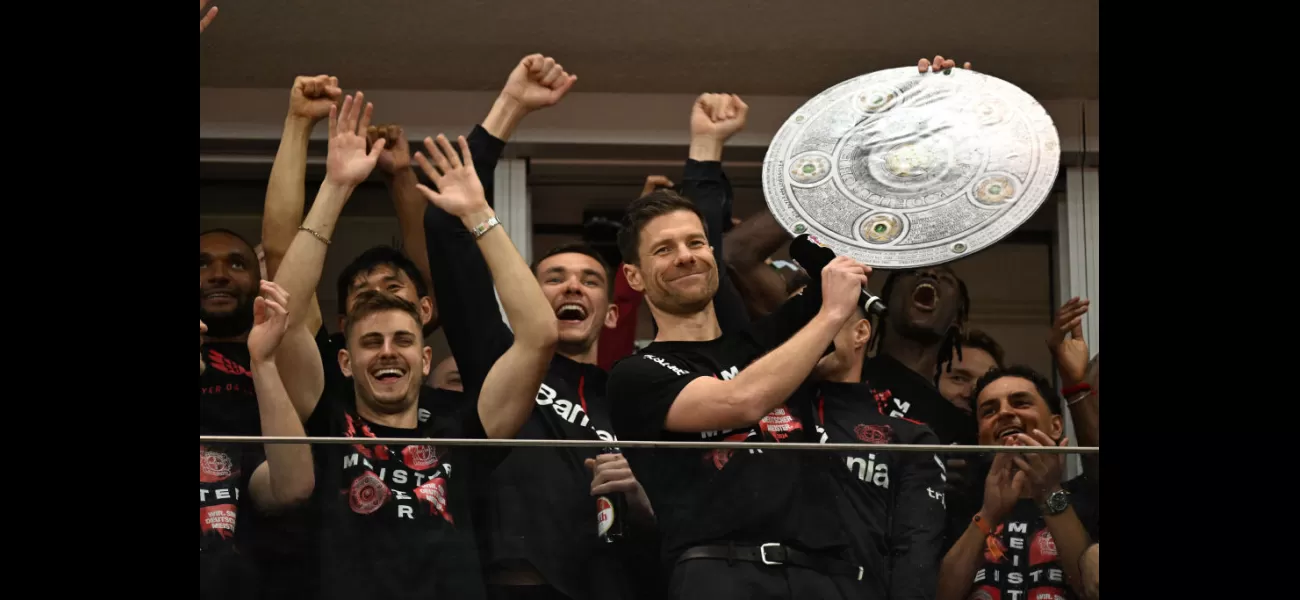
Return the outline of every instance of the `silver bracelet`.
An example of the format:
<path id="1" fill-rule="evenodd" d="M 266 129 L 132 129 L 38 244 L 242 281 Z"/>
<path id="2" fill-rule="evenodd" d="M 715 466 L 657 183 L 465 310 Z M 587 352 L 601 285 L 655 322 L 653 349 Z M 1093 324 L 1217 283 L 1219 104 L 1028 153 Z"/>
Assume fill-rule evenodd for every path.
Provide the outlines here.
<path id="1" fill-rule="evenodd" d="M 1072 400 L 1067 400 L 1066 405 L 1067 407 L 1071 407 L 1094 393 L 1094 390 L 1088 390 L 1083 392 L 1076 398 Z"/>
<path id="2" fill-rule="evenodd" d="M 480 238 L 496 226 L 500 225 L 500 221 L 494 216 L 493 216 L 476 226 L 472 231 L 476 239 Z"/>

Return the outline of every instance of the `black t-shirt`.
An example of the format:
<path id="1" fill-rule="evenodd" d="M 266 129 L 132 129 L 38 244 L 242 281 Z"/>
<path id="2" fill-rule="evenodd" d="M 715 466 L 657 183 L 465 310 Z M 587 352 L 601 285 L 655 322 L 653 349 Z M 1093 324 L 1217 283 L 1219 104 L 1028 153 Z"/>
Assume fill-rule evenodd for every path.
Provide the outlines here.
<path id="1" fill-rule="evenodd" d="M 480 500 L 486 512 L 480 522 L 485 566 L 529 564 L 545 578 L 546 582 L 571 598 L 618 598 L 623 594 L 605 584 L 619 577 L 591 576 L 595 569 L 616 570 L 622 567 L 604 560 L 617 553 L 597 545 L 597 500 L 590 495 L 592 476 L 583 463 L 601 452 L 596 448 L 515 448 L 491 475 Z M 490 272 L 474 238 L 458 219 L 431 205 L 425 213 L 424 225 L 434 289 L 454 289 L 457 293 L 435 295 L 445 333 L 468 395 L 476 397 L 493 365 L 513 343 L 513 334 L 502 319 Z M 606 373 L 595 365 L 582 364 L 556 354 L 537 393 L 536 406 L 516 437 L 522 439 L 605 440 L 616 446 L 605 391 Z M 505 143 L 476 126 L 467 138 L 480 179 L 488 198 L 492 199 L 493 171 Z M 629 536 L 620 546 L 644 543 Z"/>
<path id="2" fill-rule="evenodd" d="M 683 551 L 697 545 L 732 542 L 746 544 L 781 543 L 809 551 L 842 550 L 848 543 L 835 515 L 838 490 L 833 479 L 835 469 L 842 469 L 829 453 L 788 451 L 676 450 L 627 449 L 626 456 L 653 504 L 663 536 L 663 557 L 669 564 Z M 609 383 L 615 427 L 628 440 L 813 442 L 813 414 L 810 390 L 804 388 L 753 426 L 730 430 L 695 433 L 670 432 L 663 428 L 670 407 L 685 386 L 698 377 L 732 378 L 766 352 L 784 342 L 820 309 L 820 295 L 804 292 L 744 332 L 727 333 L 709 342 L 654 342 L 635 355 L 616 362 Z"/>
<path id="3" fill-rule="evenodd" d="M 945 524 L 943 489 L 944 473 L 938 456 L 932 453 L 893 452 L 878 449 L 836 453 L 848 468 L 838 470 L 838 479 L 844 492 L 841 507 L 842 523 L 849 532 L 855 553 L 867 568 L 861 584 L 867 588 L 867 597 L 897 600 L 921 600 L 934 597 Z M 927 426 L 902 418 L 889 417 L 880 413 L 868 385 L 822 382 L 819 386 L 816 421 L 821 443 L 912 444 L 938 444 L 938 438 Z"/>
<path id="4" fill-rule="evenodd" d="M 255 563 L 236 542 L 236 534 L 239 530 L 241 511 L 252 507 L 247 491 L 252 472 L 261 461 L 259 452 L 246 452 L 237 444 L 200 444 L 200 598 L 216 600 L 233 600 L 254 597 L 258 588 L 254 569 Z M 218 435 L 201 427 L 200 435 Z"/>
<path id="5" fill-rule="evenodd" d="M 939 443 L 946 445 L 978 445 L 978 427 L 975 419 L 944 398 L 932 382 L 891 357 L 881 354 L 867 360 L 862 375 L 862 380 L 868 384 L 879 411 L 884 415 L 908 419 L 928 425 L 938 437 Z M 946 485 L 945 504 L 947 511 L 947 526 L 941 553 L 945 553 L 967 527 L 971 518 L 979 509 L 982 502 L 983 478 L 977 476 L 983 458 L 973 454 L 950 453 L 939 456 L 942 460 L 963 459 L 969 467 L 960 474 L 965 478 L 962 486 Z"/>
<path id="6" fill-rule="evenodd" d="M 588 563 L 597 546 L 598 507 L 596 499 L 590 495 L 592 476 L 583 463 L 588 458 L 595 458 L 600 451 L 596 448 L 514 448 L 490 477 L 482 499 L 486 506 L 483 540 L 488 564 L 525 560 L 546 577 L 547 581 L 570 597 L 585 598 L 588 594 Z M 605 393 L 606 372 L 594 365 L 582 364 L 556 354 L 537 394 L 535 408 L 515 438 L 520 439 L 606 440 L 615 445 Z"/>
<path id="7" fill-rule="evenodd" d="M 906 418 L 928 425 L 938 437 L 942 444 L 978 445 L 978 430 L 974 418 L 945 399 L 933 383 L 890 356 L 881 354 L 866 360 L 861 379 L 869 385 L 880 412 L 888 416 Z"/>
<path id="8" fill-rule="evenodd" d="M 200 426 L 207 435 L 260 435 L 260 415 L 250 369 L 250 358 L 247 344 L 242 342 L 213 342 L 201 345 L 201 354 L 208 366 L 200 376 Z"/>
<path id="9" fill-rule="evenodd" d="M 200 598 L 243 598 L 255 596 L 258 587 L 254 577 L 256 561 L 245 548 L 248 514 L 252 512 L 247 490 L 252 472 L 263 459 L 262 448 L 256 445 L 226 444 L 214 445 L 200 444 Z M 200 376 L 200 435 L 260 435 L 260 418 L 249 366 L 249 355 L 246 343 L 214 342 L 202 345 L 201 353 L 208 366 Z"/>
<path id="10" fill-rule="evenodd" d="M 984 550 L 981 567 L 975 572 L 974 583 L 968 596 L 969 600 L 1075 600 L 1077 596 L 1067 582 L 1066 573 L 1060 562 L 1055 542 L 1039 509 L 1032 500 L 1024 499 L 1017 503 L 1008 517 L 993 529 L 997 546 L 1003 556 L 997 557 L 988 549 Z M 1066 482 L 1063 487 L 1071 494 L 1070 500 L 1076 514 L 1093 541 L 1099 541 L 1099 499 L 1096 487 L 1082 476 Z"/>
<path id="11" fill-rule="evenodd" d="M 354 600 L 401 598 L 483 598 L 484 592 L 471 512 L 472 485 L 500 456 L 500 452 L 482 448 L 448 448 L 426 443 L 392 446 L 359 443 L 354 445 L 320 444 L 313 446 L 317 480 L 313 500 L 317 522 L 320 599 Z M 485 438 L 477 412 L 467 409 L 456 414 L 434 413 L 425 424 L 413 429 L 396 429 L 368 422 L 357 415 L 352 385 L 328 388 L 305 425 L 308 435 L 316 437 L 384 437 L 417 438 Z M 425 387 L 421 395 L 440 396 L 458 393 Z"/>

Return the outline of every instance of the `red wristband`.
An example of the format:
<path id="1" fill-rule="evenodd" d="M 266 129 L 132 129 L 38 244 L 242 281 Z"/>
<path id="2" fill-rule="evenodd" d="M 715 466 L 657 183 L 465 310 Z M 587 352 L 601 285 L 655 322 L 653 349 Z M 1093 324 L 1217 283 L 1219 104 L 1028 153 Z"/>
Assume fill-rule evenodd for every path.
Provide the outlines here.
<path id="1" fill-rule="evenodd" d="M 1081 392 L 1088 392 L 1092 391 L 1091 385 L 1085 382 L 1081 382 L 1074 385 L 1067 387 L 1062 390 L 1062 395 L 1067 398 Z"/>

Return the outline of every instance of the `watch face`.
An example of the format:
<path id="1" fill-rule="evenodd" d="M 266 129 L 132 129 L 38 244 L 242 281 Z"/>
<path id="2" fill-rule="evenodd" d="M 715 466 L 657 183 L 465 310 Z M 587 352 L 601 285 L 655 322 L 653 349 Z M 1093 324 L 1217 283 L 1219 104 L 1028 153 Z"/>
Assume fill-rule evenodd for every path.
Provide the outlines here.
<path id="1" fill-rule="evenodd" d="M 1059 513 L 1065 510 L 1068 505 L 1068 492 L 1063 490 L 1059 490 L 1050 495 L 1046 503 L 1048 510 L 1053 514 Z"/>

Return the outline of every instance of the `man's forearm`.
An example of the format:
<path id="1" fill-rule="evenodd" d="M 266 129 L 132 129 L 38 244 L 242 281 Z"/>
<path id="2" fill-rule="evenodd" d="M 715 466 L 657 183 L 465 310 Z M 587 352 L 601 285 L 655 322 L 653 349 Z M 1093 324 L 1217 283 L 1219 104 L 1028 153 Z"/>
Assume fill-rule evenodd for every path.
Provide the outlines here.
<path id="1" fill-rule="evenodd" d="M 296 504 L 306 500 L 314 489 L 314 471 L 310 446 L 306 444 L 265 444 L 266 463 L 269 474 L 269 497 L 260 498 L 263 508 Z M 297 411 L 291 403 L 274 361 L 254 362 L 250 365 L 259 407 L 262 435 L 278 437 L 306 437 Z"/>
<path id="2" fill-rule="evenodd" d="M 975 573 L 984 552 L 986 535 L 972 522 L 967 527 L 962 535 L 944 557 L 941 564 L 935 600 L 964 600 L 972 587 Z M 992 524 L 996 521 L 986 521 Z"/>
<path id="3" fill-rule="evenodd" d="M 477 244 L 489 268 L 503 308 L 514 332 L 515 344 L 521 344 L 531 349 L 553 349 L 558 335 L 556 317 L 529 268 L 520 255 L 502 226 L 496 226 L 479 238 Z M 495 216 L 491 209 L 463 217 L 462 222 L 469 231 Z"/>
<path id="4" fill-rule="evenodd" d="M 513 342 L 489 369 L 478 395 L 477 412 L 485 434 L 491 439 L 506 439 L 515 437 L 531 414 L 537 392 L 553 356 L 558 337 L 558 325 L 555 316 L 535 279 L 503 228 L 497 225 L 478 238 L 478 246 L 498 288 L 502 306 L 515 329 Z M 493 215 L 489 209 L 464 217 L 466 229 L 473 229 Z"/>
<path id="5" fill-rule="evenodd" d="M 1057 515 L 1044 515 L 1044 520 L 1054 540 L 1058 552 L 1059 562 L 1064 570 L 1072 588 L 1078 593 L 1083 594 L 1084 590 L 1079 568 L 1079 560 L 1083 553 L 1091 543 L 1090 537 L 1072 506 L 1063 512 Z"/>
<path id="6" fill-rule="evenodd" d="M 341 212 L 354 188 L 333 184 L 327 180 L 322 184 L 311 210 L 302 224 L 303 230 L 297 231 L 274 281 L 289 294 L 290 302 L 288 309 L 289 327 L 304 325 L 308 306 L 314 295 L 320 280 L 328 247 L 327 243 L 316 237 L 312 232 L 327 240 L 331 240 Z"/>
<path id="7" fill-rule="evenodd" d="M 708 135 L 693 135 L 690 143 L 688 157 L 694 160 L 703 162 L 712 161 L 721 161 L 723 152 L 724 142 Z"/>
<path id="8" fill-rule="evenodd" d="M 785 402 L 806 379 L 822 356 L 845 321 L 822 310 L 806 325 L 787 341 L 745 368 L 730 383 L 732 387 L 729 397 L 744 403 L 746 424 L 753 424 Z"/>
<path id="9" fill-rule="evenodd" d="M 273 279 L 302 220 L 305 200 L 304 184 L 309 141 L 312 125 L 311 121 L 290 116 L 286 118 L 281 140 L 272 167 L 265 198 L 262 231 L 262 241 L 268 273 L 263 274 L 264 278 Z"/>
<path id="10" fill-rule="evenodd" d="M 494 103 L 489 113 L 482 123 L 483 128 L 494 137 L 503 142 L 508 142 L 518 125 L 528 115 L 530 111 L 513 98 L 505 94 L 501 94 Z"/>
<path id="11" fill-rule="evenodd" d="M 765 210 L 746 220 L 727 234 L 726 262 L 742 272 L 747 268 L 761 264 L 769 257 L 792 239 L 791 235 L 778 223 L 770 211 Z"/>

